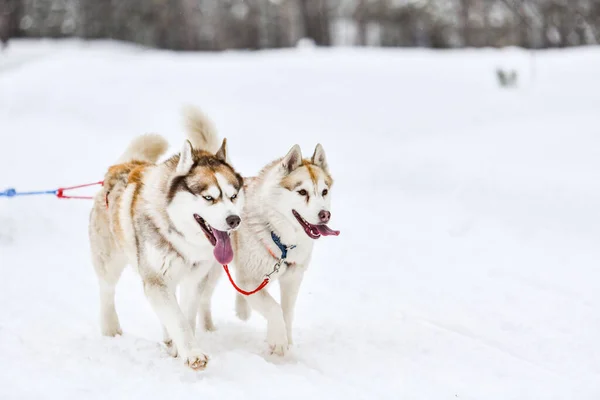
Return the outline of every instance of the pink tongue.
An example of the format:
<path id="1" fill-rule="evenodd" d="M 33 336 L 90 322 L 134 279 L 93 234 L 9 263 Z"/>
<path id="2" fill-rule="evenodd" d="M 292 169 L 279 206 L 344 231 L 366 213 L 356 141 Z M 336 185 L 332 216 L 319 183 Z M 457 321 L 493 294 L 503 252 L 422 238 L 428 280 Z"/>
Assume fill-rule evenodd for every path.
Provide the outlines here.
<path id="1" fill-rule="evenodd" d="M 218 262 L 224 265 L 228 264 L 232 261 L 233 257 L 233 251 L 231 245 L 230 238 L 227 232 L 220 231 L 213 228 L 212 232 L 215 237 L 217 241 L 213 252 L 215 257 Z"/>
<path id="2" fill-rule="evenodd" d="M 332 236 L 330 235 L 338 236 L 340 233 L 340 231 L 330 229 L 327 225 L 315 225 L 317 229 L 322 236 Z"/>

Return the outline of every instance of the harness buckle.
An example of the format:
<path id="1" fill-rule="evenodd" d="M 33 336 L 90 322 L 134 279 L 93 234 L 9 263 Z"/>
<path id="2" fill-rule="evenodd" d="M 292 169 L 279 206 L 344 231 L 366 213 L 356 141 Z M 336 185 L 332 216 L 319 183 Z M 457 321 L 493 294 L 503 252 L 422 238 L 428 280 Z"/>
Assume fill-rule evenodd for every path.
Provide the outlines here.
<path id="1" fill-rule="evenodd" d="M 264 276 L 266 277 L 264 278 L 271 279 L 272 274 L 273 275 L 279 273 L 281 266 L 284 262 L 285 260 L 281 258 L 279 258 L 275 264 L 272 271 Z"/>

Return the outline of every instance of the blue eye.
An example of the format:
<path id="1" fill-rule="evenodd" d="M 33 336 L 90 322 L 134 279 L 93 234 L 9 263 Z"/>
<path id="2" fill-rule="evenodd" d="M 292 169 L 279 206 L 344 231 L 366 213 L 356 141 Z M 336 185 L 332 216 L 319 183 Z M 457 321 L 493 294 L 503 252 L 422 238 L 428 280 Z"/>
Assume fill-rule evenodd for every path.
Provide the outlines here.
<path id="1" fill-rule="evenodd" d="M 237 194 L 233 194 L 235 195 L 231 196 L 231 198 L 230 198 L 232 201 L 236 199 L 237 198 Z"/>
<path id="2" fill-rule="evenodd" d="M 214 200 L 212 196 L 203 196 L 203 198 L 207 201 L 212 201 Z"/>

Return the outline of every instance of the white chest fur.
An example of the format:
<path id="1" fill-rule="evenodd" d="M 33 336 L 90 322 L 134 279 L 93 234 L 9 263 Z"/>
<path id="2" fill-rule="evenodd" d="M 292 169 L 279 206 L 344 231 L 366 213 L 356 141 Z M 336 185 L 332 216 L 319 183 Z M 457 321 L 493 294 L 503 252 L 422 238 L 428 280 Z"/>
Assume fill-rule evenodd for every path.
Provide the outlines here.
<path id="1" fill-rule="evenodd" d="M 146 265 L 140 265 L 140 274 L 153 273 L 164 277 L 165 281 L 176 284 L 183 278 L 201 269 L 203 270 L 211 265 L 213 260 L 212 247 L 208 240 L 203 237 L 196 243 L 191 243 L 180 236 L 176 234 L 169 234 L 165 237 L 171 245 L 173 249 L 165 248 L 157 248 L 153 243 L 147 243 L 144 252 L 147 261 Z M 144 268 L 149 269 L 144 272 Z"/>

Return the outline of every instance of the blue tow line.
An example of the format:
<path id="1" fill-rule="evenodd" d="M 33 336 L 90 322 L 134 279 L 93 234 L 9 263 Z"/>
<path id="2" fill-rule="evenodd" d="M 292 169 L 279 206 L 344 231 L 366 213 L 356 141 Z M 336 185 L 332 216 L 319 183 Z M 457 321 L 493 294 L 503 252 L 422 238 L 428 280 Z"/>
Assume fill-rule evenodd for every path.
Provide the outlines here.
<path id="1" fill-rule="evenodd" d="M 54 190 L 35 191 L 23 192 L 19 192 L 14 188 L 10 188 L 0 193 L 0 197 L 5 197 L 10 198 L 18 196 L 50 195 L 54 195 L 60 199 L 93 199 L 93 196 L 74 196 L 66 195 L 65 192 L 81 188 L 98 185 L 103 185 L 103 180 L 102 181 L 90 183 L 67 187 L 60 187 Z"/>
<path id="2" fill-rule="evenodd" d="M 57 190 L 39 191 L 22 192 L 18 192 L 13 188 L 9 188 L 2 192 L 0 192 L 0 197 L 8 197 L 23 196 L 44 195 L 57 195 L 58 191 Z"/>

